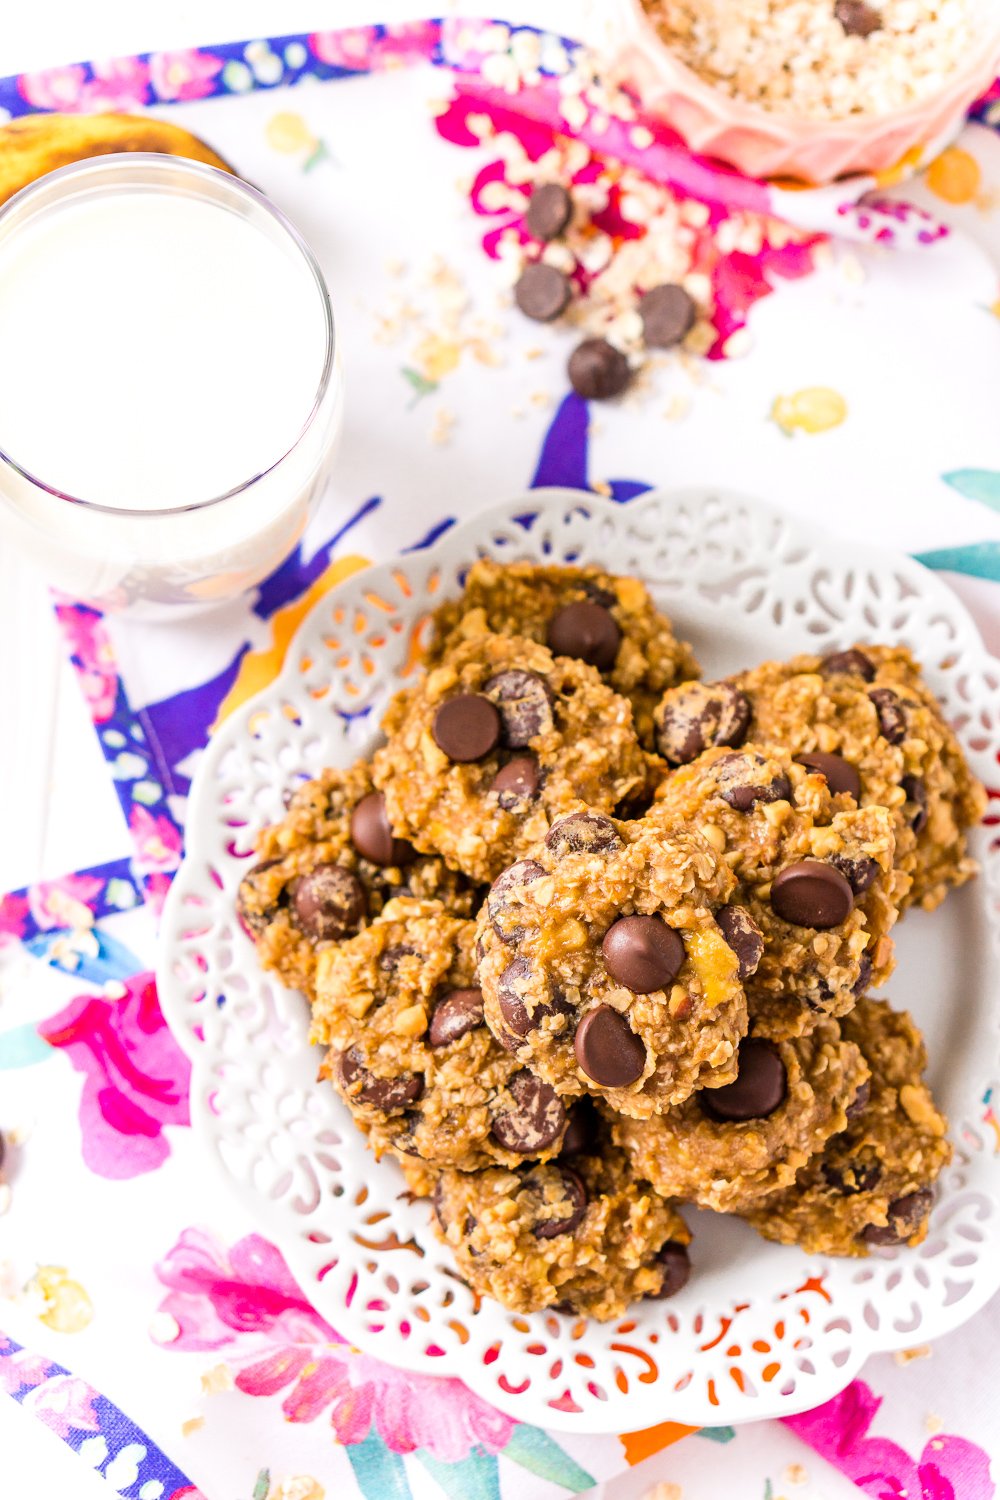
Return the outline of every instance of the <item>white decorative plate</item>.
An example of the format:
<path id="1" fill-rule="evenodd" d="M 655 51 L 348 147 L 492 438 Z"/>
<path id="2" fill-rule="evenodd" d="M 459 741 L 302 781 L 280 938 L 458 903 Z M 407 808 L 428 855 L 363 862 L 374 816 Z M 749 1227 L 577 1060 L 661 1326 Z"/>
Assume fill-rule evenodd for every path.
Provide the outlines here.
<path id="1" fill-rule="evenodd" d="M 884 1251 L 864 1261 L 826 1260 L 764 1242 L 739 1221 L 692 1212 L 694 1276 L 672 1301 L 637 1304 L 627 1320 L 605 1325 L 549 1314 L 516 1317 L 489 1299 L 477 1308 L 430 1229 L 426 1205 L 406 1202 L 396 1166 L 375 1163 L 329 1084 L 316 1084 L 317 1055 L 308 1048 L 306 1002 L 259 971 L 252 946 L 234 921 L 233 898 L 259 826 L 282 815 L 282 793 L 298 779 L 372 751 L 381 707 L 412 667 L 416 634 L 430 605 L 459 590 L 465 569 L 477 555 L 584 562 L 643 577 L 712 675 L 801 649 L 831 649 L 863 638 L 904 641 L 920 656 L 982 779 L 996 784 L 1000 728 L 1000 665 L 988 658 L 962 605 L 933 575 L 911 560 L 849 544 L 734 494 L 693 490 L 653 495 L 619 506 L 577 491 L 538 489 L 449 532 L 432 547 L 359 574 L 321 600 L 302 624 L 279 680 L 221 726 L 199 765 L 188 814 L 188 852 L 164 912 L 160 996 L 174 1033 L 192 1060 L 192 1117 L 202 1142 L 262 1231 L 279 1246 L 307 1295 L 340 1333 L 373 1354 L 416 1371 L 454 1375 L 516 1418 L 579 1432 L 636 1430 L 666 1420 L 713 1425 L 787 1414 L 818 1404 L 843 1389 L 870 1353 L 926 1342 L 968 1319 L 1000 1285 L 1000 1134 L 988 1105 L 1000 1065 L 994 934 L 1000 918 L 1000 840 L 983 828 L 974 841 L 985 872 L 931 917 L 917 911 L 899 929 L 899 966 L 888 993 L 915 1013 L 928 1037 L 931 1081 L 951 1119 L 957 1158 L 942 1183 L 929 1237 L 920 1248 Z"/>

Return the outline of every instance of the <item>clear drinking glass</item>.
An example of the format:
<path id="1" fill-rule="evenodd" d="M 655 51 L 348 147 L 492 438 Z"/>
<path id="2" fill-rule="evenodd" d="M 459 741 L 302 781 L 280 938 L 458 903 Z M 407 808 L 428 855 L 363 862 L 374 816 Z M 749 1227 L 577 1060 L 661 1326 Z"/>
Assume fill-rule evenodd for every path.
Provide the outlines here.
<path id="1" fill-rule="evenodd" d="M 316 383 L 298 418 L 296 406 L 291 440 L 261 464 L 261 413 L 248 414 L 247 451 L 259 455 L 245 473 L 240 470 L 239 411 L 228 411 L 228 440 L 237 480 L 220 493 L 206 493 L 196 456 L 167 503 L 149 503 L 146 479 L 178 438 L 166 416 L 144 456 L 135 459 L 135 500 L 120 490 L 109 500 L 101 491 L 73 494 L 46 475 L 45 457 L 24 463 L 0 405 L 0 531 L 32 558 L 55 589 L 106 610 L 128 610 L 155 617 L 220 603 L 255 585 L 286 558 L 301 536 L 327 479 L 342 419 L 343 382 L 327 288 L 314 255 L 296 229 L 266 197 L 245 182 L 211 166 L 181 158 L 133 152 L 85 161 L 54 171 L 20 192 L 0 212 L 0 269 L 22 252 L 13 239 L 41 230 L 58 252 L 78 230 L 82 206 L 91 228 L 112 224 L 124 201 L 114 195 L 145 193 L 141 212 L 172 215 L 184 200 L 213 207 L 231 216 L 223 225 L 210 215 L 204 223 L 222 229 L 234 272 L 258 260 L 274 268 L 273 286 L 263 286 L 249 299 L 268 310 L 277 328 L 283 288 L 295 279 L 297 315 L 308 322 L 310 358 L 320 369 Z M 138 338 L 132 351 L 100 353 L 113 425 L 116 390 L 121 400 L 123 381 L 142 382 L 158 355 Z M 71 423 L 43 382 L 33 395 L 56 443 Z M 225 277 L 226 266 L 211 267 L 214 234 L 206 235 L 203 254 L 184 250 L 183 273 L 196 277 L 206 268 Z M 51 361 L 60 359 L 58 328 L 45 330 Z M 280 257 L 246 237 L 265 235 Z M 253 348 L 251 331 L 240 329 L 243 347 Z M 143 306 L 134 306 L 137 331 L 142 329 Z M 17 275 L 11 274 L 7 292 L 16 299 Z M 226 384 L 220 381 L 219 410 L 225 410 Z M 211 352 L 193 348 L 190 359 L 207 359 Z M 36 267 L 33 252 L 22 257 L 21 265 Z M 183 287 L 172 289 L 183 312 Z M 72 464 L 72 452 L 61 451 L 61 462 Z M 262 375 L 279 379 L 265 364 Z M 119 428 L 122 443 L 132 435 Z"/>

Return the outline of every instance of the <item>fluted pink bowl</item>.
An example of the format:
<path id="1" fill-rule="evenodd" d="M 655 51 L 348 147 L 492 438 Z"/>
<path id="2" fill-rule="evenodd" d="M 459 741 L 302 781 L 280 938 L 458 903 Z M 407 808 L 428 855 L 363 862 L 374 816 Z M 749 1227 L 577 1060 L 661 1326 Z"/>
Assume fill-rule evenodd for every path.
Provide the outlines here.
<path id="1" fill-rule="evenodd" d="M 822 184 L 852 173 L 881 173 L 897 166 L 915 149 L 942 145 L 958 131 L 971 104 L 992 84 L 1000 70 L 1000 0 L 979 0 L 973 8 L 974 44 L 942 88 L 897 111 L 830 121 L 771 111 L 729 96 L 691 71 L 662 41 L 638 0 L 618 0 L 617 39 L 613 57 L 613 74 L 635 87 L 646 111 L 663 119 L 679 133 L 693 151 L 723 160 L 753 178 L 793 178 L 811 184 Z"/>

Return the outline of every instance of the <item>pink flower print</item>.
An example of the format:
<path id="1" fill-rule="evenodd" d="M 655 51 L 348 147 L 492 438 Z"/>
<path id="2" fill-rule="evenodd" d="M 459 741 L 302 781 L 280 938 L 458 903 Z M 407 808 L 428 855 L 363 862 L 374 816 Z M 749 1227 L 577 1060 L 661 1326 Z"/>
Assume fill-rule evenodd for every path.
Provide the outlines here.
<path id="1" fill-rule="evenodd" d="M 27 897 L 16 893 L 11 893 L 0 899 L 0 944 L 6 939 L 17 939 L 23 936 L 28 926 L 29 904 Z"/>
<path id="2" fill-rule="evenodd" d="M 112 717 L 117 700 L 118 688 L 117 668 L 113 649 L 101 616 L 87 609 L 72 605 L 58 605 L 56 611 L 62 632 L 69 648 L 81 687 L 89 707 L 93 723 L 105 723 Z"/>
<path id="3" fill-rule="evenodd" d="M 12 1395 L 25 1386 L 36 1388 L 48 1380 L 51 1372 L 55 1367 L 52 1362 L 42 1356 L 23 1349 L 16 1352 L 12 1355 L 6 1355 L 3 1351 L 11 1346 L 6 1338 L 0 1337 L 0 1390 Z"/>
<path id="4" fill-rule="evenodd" d="M 114 1001 L 101 995 L 82 995 L 39 1026 L 39 1034 L 54 1047 L 67 1049 L 73 1068 L 85 1075 L 79 1110 L 84 1161 L 97 1175 L 116 1180 L 127 1179 L 157 1169 L 170 1153 L 163 1127 L 190 1124 L 188 1104 L 190 1065 L 172 1037 L 162 1015 L 152 974 L 139 974 L 126 982 L 124 998 Z"/>
<path id="5" fill-rule="evenodd" d="M 785 1419 L 787 1425 L 874 1500 L 990 1500 L 996 1492 L 989 1473 L 989 1457 L 981 1448 L 963 1438 L 947 1435 L 931 1438 L 916 1461 L 893 1440 L 865 1435 L 882 1403 L 863 1380 L 855 1380 L 845 1391 L 815 1410 Z"/>
<path id="6" fill-rule="evenodd" d="M 109 111 L 127 111 L 148 101 L 149 93 L 149 70 L 147 64 L 135 57 L 123 57 L 92 63 L 92 79 L 84 89 L 84 108 L 92 112 Z"/>
<path id="7" fill-rule="evenodd" d="M 377 44 L 374 67 L 394 66 L 399 63 L 428 58 L 440 40 L 440 27 L 434 20 L 424 20 L 386 25 L 384 37 Z"/>
<path id="8" fill-rule="evenodd" d="M 213 81 L 224 66 L 223 59 L 212 54 L 194 49 L 184 49 L 153 54 L 150 59 L 149 78 L 156 96 L 162 100 L 192 100 L 210 95 L 214 88 Z"/>
<path id="9" fill-rule="evenodd" d="M 79 64 L 22 74 L 18 80 L 18 89 L 24 99 L 37 109 L 70 112 L 82 111 L 88 107 L 85 101 L 86 69 Z"/>
<path id="10" fill-rule="evenodd" d="M 237 1388 L 251 1397 L 269 1397 L 285 1392 L 281 1411 L 291 1423 L 313 1422 L 327 1410 L 337 1440 L 346 1446 L 364 1441 L 374 1429 L 392 1451 L 406 1454 L 422 1447 L 444 1462 L 456 1462 L 478 1445 L 492 1454 L 504 1449 L 516 1424 L 454 1379 L 403 1373 L 349 1347 L 302 1296 L 277 1248 L 257 1235 L 247 1236 L 228 1251 L 207 1232 L 189 1228 L 156 1269 L 158 1277 L 171 1290 L 158 1309 L 172 1316 L 181 1330 L 169 1347 L 190 1350 L 227 1348 L 229 1361 L 240 1365 L 235 1381 Z"/>
<path id="11" fill-rule="evenodd" d="M 155 918 L 161 917 L 167 894 L 170 888 L 171 880 L 168 874 L 154 872 L 147 875 L 144 881 L 145 902 Z"/>
<path id="12" fill-rule="evenodd" d="M 25 1405 L 61 1439 L 67 1440 L 71 1429 L 80 1429 L 94 1432 L 99 1431 L 100 1425 L 93 1403 L 96 1392 L 83 1380 L 76 1376 L 61 1374 L 52 1377 L 39 1386 Z"/>
<path id="13" fill-rule="evenodd" d="M 162 814 L 155 815 L 140 805 L 134 803 L 129 814 L 129 825 L 137 850 L 138 862 L 143 869 L 174 871 L 180 866 L 182 841 L 180 833 L 170 820 Z"/>
<path id="14" fill-rule="evenodd" d="M 374 25 L 315 33 L 309 37 L 309 47 L 317 59 L 324 63 L 345 68 L 366 71 L 370 68 L 372 55 L 376 41 L 377 29 Z"/>
<path id="15" fill-rule="evenodd" d="M 75 874 L 29 887 L 27 894 L 31 914 L 39 930 L 66 929 L 77 930 L 92 927 L 94 920 L 92 903 L 103 889 L 103 882 L 99 877 Z"/>

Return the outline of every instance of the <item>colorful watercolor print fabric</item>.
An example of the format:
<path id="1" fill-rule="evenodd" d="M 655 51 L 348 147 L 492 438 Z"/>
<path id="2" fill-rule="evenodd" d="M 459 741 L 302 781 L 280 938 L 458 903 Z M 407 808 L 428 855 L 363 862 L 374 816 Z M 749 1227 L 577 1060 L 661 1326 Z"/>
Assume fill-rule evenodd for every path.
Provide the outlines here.
<path id="1" fill-rule="evenodd" d="M 352 1349 L 306 1303 L 277 1251 L 215 1187 L 188 1126 L 186 1061 L 165 1027 L 151 974 L 155 916 L 182 856 L 186 792 L 211 726 L 274 677 L 299 620 L 318 596 L 370 560 L 429 543 L 453 522 L 534 483 L 592 486 L 622 502 L 652 486 L 710 482 L 755 492 L 846 535 L 912 552 L 945 573 L 971 606 L 991 647 L 1000 647 L 1000 467 L 995 436 L 1000 160 L 990 99 L 958 143 L 885 200 L 839 204 L 855 244 L 826 240 L 832 206 L 826 198 L 790 232 L 768 215 L 783 204 L 757 185 L 737 203 L 723 181 L 691 208 L 689 169 L 670 140 L 659 141 L 657 203 L 683 223 L 718 308 L 706 359 L 665 359 L 622 406 L 592 410 L 570 393 L 563 368 L 573 335 L 520 322 L 510 308 L 501 246 L 520 231 L 516 161 L 551 149 L 553 121 L 482 81 L 496 33 L 426 24 L 240 44 L 47 71 L 0 85 L 7 110 L 162 108 L 207 139 L 290 212 L 315 247 L 330 283 L 350 383 L 346 434 L 332 487 L 297 553 L 244 603 L 174 628 L 142 627 L 63 600 L 57 616 L 125 816 L 115 861 L 4 897 L 0 905 L 0 1126 L 8 1138 L 0 1227 L 0 1378 L 4 1391 L 111 1490 L 134 1498 L 247 1496 L 310 1500 L 337 1492 L 384 1500 L 424 1495 L 547 1500 L 613 1477 L 684 1434 L 672 1425 L 618 1438 L 565 1438 L 512 1422 L 455 1382 L 407 1377 Z M 837 1401 L 789 1425 L 818 1454 L 867 1494 L 987 1500 L 1000 1431 L 987 1381 L 1000 1315 L 995 1306 L 923 1360 L 879 1360 Z M 755 1434 L 703 1432 L 663 1459 L 661 1477 L 709 1500 L 718 1492 L 778 1497 L 802 1479 L 789 1432 L 773 1436 L 774 1468 Z M 619 192 L 601 229 L 617 243 L 644 233 L 635 204 Z M 574 154 L 574 179 L 585 183 L 600 161 L 593 140 Z M 559 42 L 543 41 L 539 71 L 559 73 Z M 138 326 L 130 361 L 153 358 Z M 463 62 L 457 86 L 442 57 Z M 2 1403 L 0 1431 L 18 1433 Z"/>

